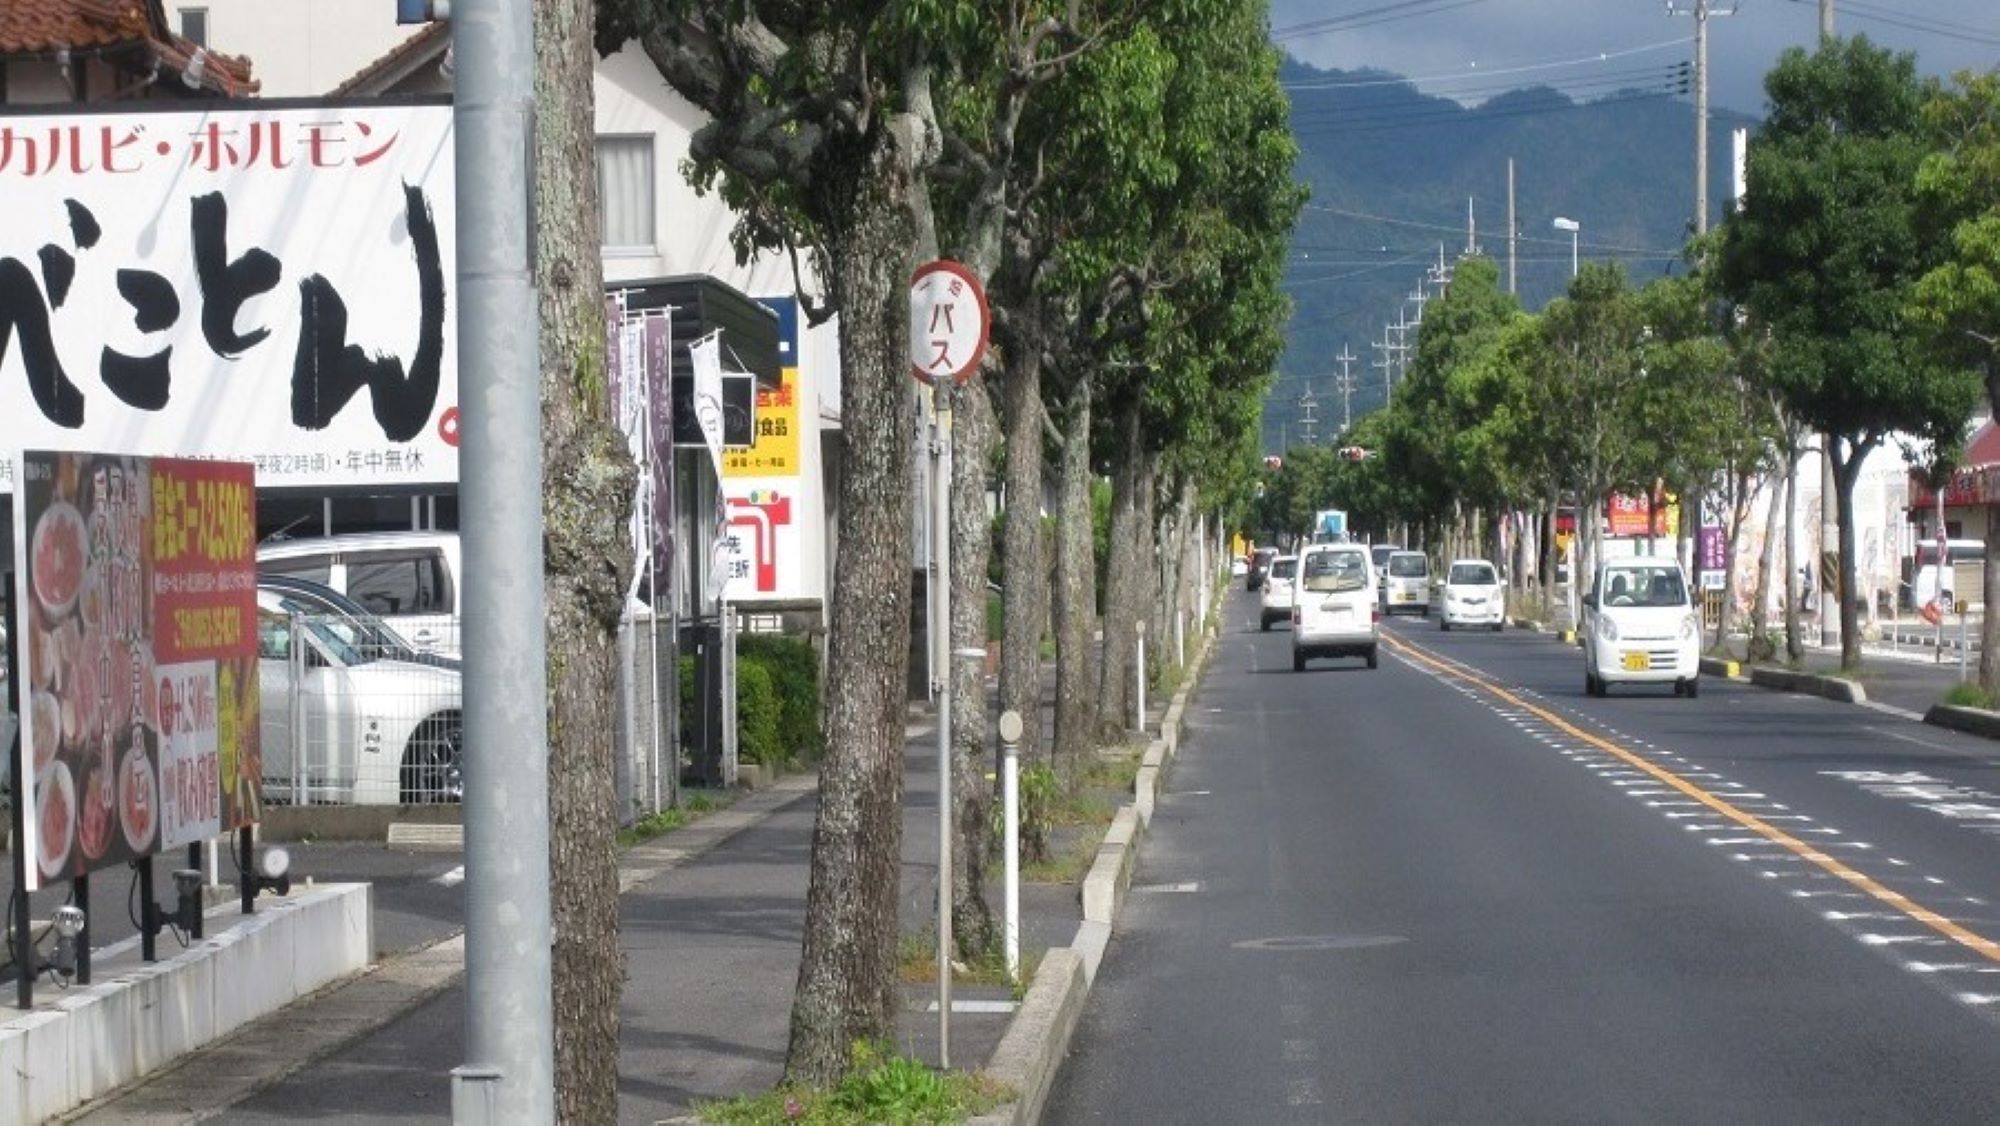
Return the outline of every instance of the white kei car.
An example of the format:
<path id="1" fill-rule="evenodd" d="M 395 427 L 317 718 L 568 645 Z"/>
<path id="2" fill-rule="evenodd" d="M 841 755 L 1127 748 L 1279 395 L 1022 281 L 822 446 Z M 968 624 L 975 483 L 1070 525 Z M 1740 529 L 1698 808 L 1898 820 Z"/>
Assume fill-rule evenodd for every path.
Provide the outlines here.
<path id="1" fill-rule="evenodd" d="M 1481 559 L 1460 559 L 1452 562 L 1447 569 L 1442 590 L 1442 606 L 1439 616 L 1440 629 L 1446 631 L 1462 626 L 1477 626 L 1499 631 L 1504 627 L 1506 595 L 1496 567 L 1489 561 Z"/>
<path id="2" fill-rule="evenodd" d="M 1676 695 L 1697 696 L 1699 685 L 1700 627 L 1690 596 L 1689 584 L 1676 559 L 1640 557 L 1608 560 L 1598 568 L 1593 588 L 1583 599 L 1582 642 L 1588 695 L 1603 696 L 1611 684 L 1671 684 Z"/>
<path id="3" fill-rule="evenodd" d="M 1267 632 L 1274 622 L 1287 622 L 1291 619 L 1294 581 L 1298 561 L 1296 556 L 1277 556 L 1271 562 L 1261 594 L 1260 628 Z"/>
<path id="4" fill-rule="evenodd" d="M 1376 599 L 1374 575 L 1366 547 L 1353 544 L 1317 544 L 1304 548 L 1298 557 L 1292 606 L 1293 670 L 1304 671 L 1307 661 L 1315 657 L 1362 656 L 1371 670 L 1378 665 L 1379 610 Z"/>

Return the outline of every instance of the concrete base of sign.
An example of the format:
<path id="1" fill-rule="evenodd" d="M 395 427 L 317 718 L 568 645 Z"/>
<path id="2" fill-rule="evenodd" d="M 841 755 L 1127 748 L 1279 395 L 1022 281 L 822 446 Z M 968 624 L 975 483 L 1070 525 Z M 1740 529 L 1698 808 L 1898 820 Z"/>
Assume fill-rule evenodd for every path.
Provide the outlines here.
<path id="1" fill-rule="evenodd" d="M 210 912 L 207 925 L 212 935 L 171 957 L 149 965 L 139 961 L 137 938 L 96 951 L 93 984 L 60 990 L 45 976 L 36 988 L 37 1007 L 31 1011 L 0 1009 L 0 1122 L 42 1122 L 116 1089 L 330 983 L 367 968 L 373 955 L 371 888 L 365 884 L 335 884 L 300 890 L 284 899 L 260 898 L 256 915 L 243 916 L 228 908 Z"/>

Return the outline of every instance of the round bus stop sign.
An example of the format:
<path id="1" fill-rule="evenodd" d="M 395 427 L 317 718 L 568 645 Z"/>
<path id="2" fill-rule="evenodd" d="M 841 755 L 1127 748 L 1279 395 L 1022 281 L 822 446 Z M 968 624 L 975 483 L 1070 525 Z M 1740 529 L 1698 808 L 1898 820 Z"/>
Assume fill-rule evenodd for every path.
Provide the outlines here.
<path id="1" fill-rule="evenodd" d="M 954 261 L 937 260 L 920 267 L 913 276 L 911 287 L 910 358 L 914 377 L 928 384 L 943 378 L 961 384 L 976 370 L 988 347 L 989 312 L 982 286 L 970 269 Z"/>

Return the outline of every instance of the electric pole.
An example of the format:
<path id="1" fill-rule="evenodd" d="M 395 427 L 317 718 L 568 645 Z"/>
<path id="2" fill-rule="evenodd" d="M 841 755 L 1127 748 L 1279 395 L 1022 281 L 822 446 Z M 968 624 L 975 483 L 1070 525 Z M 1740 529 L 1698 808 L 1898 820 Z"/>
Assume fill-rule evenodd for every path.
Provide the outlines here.
<path id="1" fill-rule="evenodd" d="M 1391 350 L 1390 335 L 1391 327 L 1385 324 L 1382 341 L 1378 343 L 1371 342 L 1371 347 L 1380 354 L 1380 358 L 1372 362 L 1371 366 L 1383 371 L 1384 405 L 1388 404 L 1393 394 L 1393 354 Z"/>
<path id="2" fill-rule="evenodd" d="M 1316 401 L 1309 387 L 1300 396 L 1299 403 L 1301 414 L 1299 421 L 1304 433 L 1304 443 L 1309 446 L 1317 444 L 1317 436 Z"/>
<path id="3" fill-rule="evenodd" d="M 1342 395 L 1342 434 L 1344 438 L 1351 430 L 1352 425 L 1351 406 L 1351 396 L 1355 386 L 1355 382 L 1349 371 L 1350 363 L 1359 358 L 1352 354 L 1348 346 L 1344 341 L 1342 353 L 1336 358 L 1342 368 L 1336 384 Z"/>
<path id="4" fill-rule="evenodd" d="M 1507 219 L 1508 275 L 1508 292 L 1512 295 L 1517 295 L 1517 234 L 1518 230 L 1515 206 L 1515 161 L 1510 157 L 1507 162 L 1508 215 Z"/>
<path id="5" fill-rule="evenodd" d="M 1818 8 L 1819 18 L 1819 33 L 1822 43 L 1833 39 L 1835 35 L 1834 24 L 1834 0 L 1819 0 Z"/>
<path id="6" fill-rule="evenodd" d="M 1733 3 L 1727 10 L 1719 10 L 1708 0 L 1685 0 L 1684 4 L 1669 1 L 1669 13 L 1675 15 L 1692 15 L 1695 23 L 1694 46 L 1694 83 L 1696 130 L 1696 157 L 1695 234 L 1705 234 L 1709 228 L 1708 57 L 1708 23 L 1711 17 L 1734 15 L 1737 9 Z M 1831 18 L 1827 11 L 1829 0 L 1822 0 L 1822 26 Z"/>

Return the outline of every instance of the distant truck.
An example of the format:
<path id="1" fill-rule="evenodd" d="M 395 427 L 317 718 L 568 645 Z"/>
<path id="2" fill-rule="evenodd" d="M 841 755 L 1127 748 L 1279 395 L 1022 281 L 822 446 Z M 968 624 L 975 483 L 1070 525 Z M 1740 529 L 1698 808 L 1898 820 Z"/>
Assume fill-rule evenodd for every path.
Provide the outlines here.
<path id="1" fill-rule="evenodd" d="M 1347 514 L 1341 510 L 1320 510 L 1316 514 L 1310 538 L 1312 543 L 1334 543 L 1347 542 L 1348 538 Z"/>

